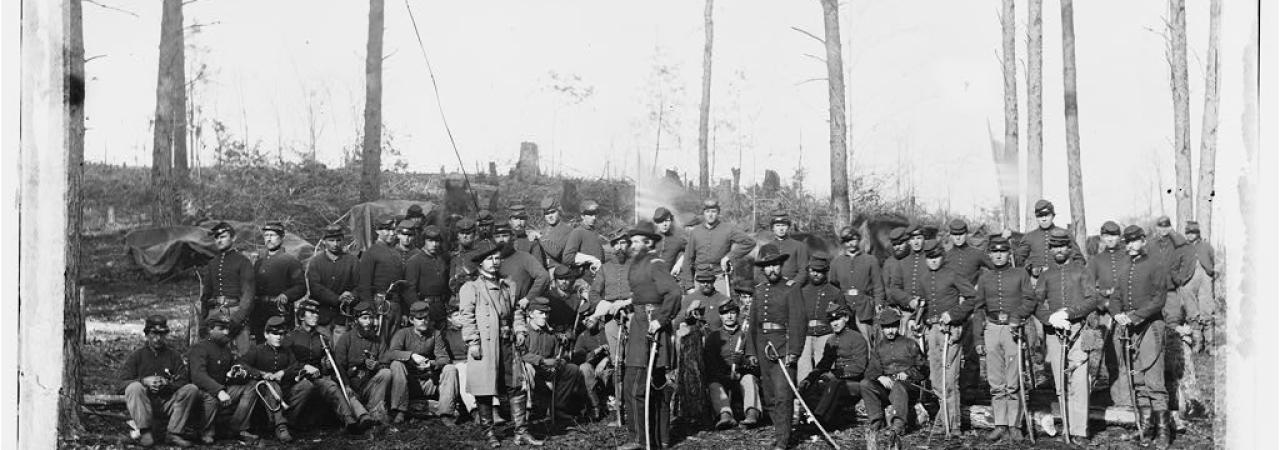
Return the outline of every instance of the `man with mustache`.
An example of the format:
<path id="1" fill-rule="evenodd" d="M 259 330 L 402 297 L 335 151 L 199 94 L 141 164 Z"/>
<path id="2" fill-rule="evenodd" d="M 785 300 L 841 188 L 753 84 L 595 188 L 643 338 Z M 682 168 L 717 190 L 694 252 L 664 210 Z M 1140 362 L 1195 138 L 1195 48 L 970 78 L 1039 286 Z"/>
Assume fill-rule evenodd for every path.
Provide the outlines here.
<path id="1" fill-rule="evenodd" d="M 350 305 L 356 301 L 355 293 L 357 282 L 357 258 L 346 252 L 343 246 L 344 232 L 342 226 L 334 224 L 324 227 L 321 243 L 322 251 L 317 253 L 307 260 L 304 269 L 310 298 L 318 302 L 319 318 L 317 328 L 338 339 L 349 329 L 348 318 L 342 316 L 341 311 L 344 305 Z"/>

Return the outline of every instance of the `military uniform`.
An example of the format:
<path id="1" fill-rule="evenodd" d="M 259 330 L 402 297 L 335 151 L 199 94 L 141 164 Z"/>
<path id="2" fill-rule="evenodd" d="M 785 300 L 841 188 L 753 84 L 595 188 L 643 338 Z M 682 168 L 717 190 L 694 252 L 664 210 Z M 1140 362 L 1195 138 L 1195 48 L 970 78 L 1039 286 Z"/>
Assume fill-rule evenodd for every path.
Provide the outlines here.
<path id="1" fill-rule="evenodd" d="M 186 362 L 182 355 L 167 345 L 161 345 L 155 348 L 145 345 L 131 353 L 120 370 L 120 377 L 124 384 L 124 397 L 129 416 L 142 434 L 141 443 L 145 446 L 151 445 L 151 431 L 160 426 L 159 422 L 167 416 L 167 426 L 168 442 L 184 447 L 190 445 L 181 435 L 191 417 L 192 409 L 199 395 L 199 388 L 188 382 L 189 376 Z M 143 333 L 168 335 L 169 331 L 166 317 L 153 315 L 146 318 Z"/>
<path id="2" fill-rule="evenodd" d="M 607 407 L 601 400 L 600 392 L 613 392 L 613 380 L 616 354 L 611 352 L 612 346 L 611 340 L 607 335 L 607 331 L 602 324 L 594 327 L 590 327 L 578 334 L 574 340 L 570 362 L 577 367 L 581 374 L 585 390 L 592 409 L 591 419 L 595 419 L 604 413 Z"/>
<path id="3" fill-rule="evenodd" d="M 1046 328 L 1047 357 L 1050 361 L 1055 385 L 1065 392 L 1070 429 L 1066 430 L 1071 436 L 1088 439 L 1088 402 L 1092 384 L 1089 366 L 1089 353 L 1100 347 L 1094 328 L 1086 320 L 1097 307 L 1095 296 L 1096 283 L 1082 263 L 1069 259 L 1063 263 L 1051 262 L 1041 276 L 1035 288 L 1035 294 L 1038 304 L 1036 315 L 1040 322 L 1057 330 Z M 1050 245 L 1056 247 L 1070 246 L 1071 236 L 1064 230 L 1055 230 L 1050 237 Z"/>
<path id="4" fill-rule="evenodd" d="M 572 344 L 570 334 L 557 333 L 548 327 L 531 327 L 526 342 L 526 349 L 523 355 L 523 362 L 534 368 L 534 393 L 549 394 L 550 404 L 546 405 L 560 418 L 571 419 L 577 416 L 587 402 L 585 383 L 582 373 L 576 365 L 569 363 L 562 348 Z M 538 298 L 530 302 L 528 312 L 539 311 L 548 314 L 551 310 L 551 304 L 544 298 Z M 534 401 L 534 411 L 549 411 L 536 401 Z"/>
<path id="5" fill-rule="evenodd" d="M 432 307 L 426 302 L 419 301 L 414 304 L 410 311 L 410 317 L 428 320 L 427 332 L 421 332 L 412 325 L 402 328 L 396 332 L 380 361 L 389 368 L 391 372 L 389 409 L 392 415 L 408 413 L 411 398 L 436 396 L 438 400 L 436 414 L 452 418 L 455 412 L 455 404 L 459 390 L 457 369 L 452 365 L 452 357 L 443 335 L 434 325 L 430 316 Z M 425 359 L 420 366 L 414 359 L 415 354 Z"/>
<path id="6" fill-rule="evenodd" d="M 331 329 L 331 325 L 345 325 L 347 319 L 342 316 L 341 309 L 344 303 L 354 302 L 357 283 L 357 257 L 344 253 L 335 256 L 326 251 L 320 251 L 307 260 L 304 270 L 310 298 L 319 302 L 319 323 L 322 327 Z M 334 225 L 325 229 L 324 240 L 332 237 L 343 238 L 341 226 Z"/>
<path id="7" fill-rule="evenodd" d="M 975 312 L 976 322 L 982 327 L 974 333 L 976 344 L 985 350 L 986 377 L 992 397 L 993 423 L 1003 435 L 1004 427 L 1012 429 L 1017 438 L 1022 413 L 1018 378 L 1021 371 L 1019 365 L 1022 340 L 1021 334 L 1024 322 L 1034 311 L 1037 305 L 1028 274 L 1008 261 L 1005 265 L 993 268 L 981 274 L 978 281 L 974 301 L 970 304 Z M 998 236 L 990 239 L 988 245 L 991 252 L 1009 252 L 1011 247 L 1007 240 Z"/>
<path id="8" fill-rule="evenodd" d="M 672 387 L 668 383 L 667 370 L 672 368 L 673 354 L 670 337 L 673 320 L 678 312 L 682 292 L 668 265 L 650 251 L 632 258 L 628 271 L 628 281 L 633 297 L 634 312 L 629 326 L 625 354 L 624 393 L 628 401 L 626 408 L 630 416 L 633 444 L 651 443 L 656 448 L 670 442 L 669 430 Z M 652 224 L 642 223 L 628 232 L 629 236 L 643 235 L 654 241 L 661 241 L 661 236 L 654 231 Z M 660 326 L 653 339 L 649 339 L 648 330 L 650 322 L 655 322 Z M 647 390 L 649 394 L 649 415 L 644 417 Z M 651 346 L 654 350 L 653 366 L 649 368 L 649 358 Z M 647 386 L 650 369 L 653 383 Z"/>
<path id="9" fill-rule="evenodd" d="M 246 322 L 253 310 L 256 289 L 253 263 L 240 252 L 229 247 L 225 250 L 218 251 L 199 273 L 202 284 L 202 303 L 206 319 L 217 314 L 226 316 L 232 325 L 231 331 L 234 345 L 241 351 L 247 351 L 251 343 L 249 332 Z M 234 237 L 234 229 L 225 222 L 219 222 L 209 232 L 210 237 L 216 237 L 222 233 L 231 233 Z"/>
<path id="10" fill-rule="evenodd" d="M 1196 264 L 1192 264 L 1193 272 L 1191 279 L 1178 290 L 1184 307 L 1187 312 L 1186 323 L 1191 325 L 1194 349 L 1197 353 L 1203 351 L 1206 340 L 1212 341 L 1214 316 L 1217 310 L 1217 302 L 1213 294 L 1214 258 L 1214 251 L 1211 245 L 1200 237 L 1200 228 L 1197 222 L 1188 221 L 1183 232 L 1188 238 L 1188 253 L 1194 256 Z"/>
<path id="11" fill-rule="evenodd" d="M 534 257 L 535 261 L 544 268 L 546 264 L 546 256 L 541 244 L 537 239 L 533 239 L 529 237 L 529 233 L 524 229 L 523 225 L 517 229 L 514 223 L 508 222 L 513 232 L 512 240 L 513 246 L 516 250 L 528 253 Z M 509 219 L 527 220 L 526 207 L 522 204 L 513 204 L 508 207 L 508 215 Z"/>
<path id="12" fill-rule="evenodd" d="M 733 312 L 739 314 L 737 322 L 731 327 L 722 323 L 719 328 L 711 328 L 704 345 L 704 361 L 712 408 L 721 416 L 721 423 L 716 424 L 718 429 L 736 424 L 732 407 L 732 398 L 736 397 L 741 400 L 744 417 L 743 425 L 753 425 L 758 421 L 762 408 L 758 388 L 759 367 L 749 365 L 745 357 L 745 331 L 743 327 L 740 307 L 736 302 L 730 301 L 718 306 L 718 314 L 723 315 Z"/>
<path id="13" fill-rule="evenodd" d="M 781 253 L 788 255 L 782 267 L 782 276 L 794 285 L 804 285 L 808 280 L 808 274 L 805 267 L 810 258 L 808 246 L 803 242 L 796 240 L 788 235 L 780 237 L 772 235 L 768 241 L 776 245 Z M 788 215 L 781 211 L 775 211 L 771 217 L 770 226 L 783 224 L 789 227 L 793 224 Z M 758 267 L 755 271 L 755 279 L 756 283 L 766 282 L 763 273 Z"/>
<path id="14" fill-rule="evenodd" d="M 249 378 L 268 385 L 283 397 L 290 408 L 273 411 L 266 410 L 269 419 L 275 427 L 277 438 L 284 443 L 292 440 L 287 428 L 290 422 L 296 423 L 302 411 L 306 410 L 308 400 L 312 398 L 315 387 L 310 380 L 300 375 L 304 364 L 296 359 L 289 348 L 262 343 L 255 346 L 239 358 L 238 362 L 248 373 Z M 241 433 L 249 431 L 252 412 L 261 402 L 259 395 L 251 394 L 242 395 L 233 420 Z M 284 319 L 279 316 L 272 316 L 265 324 L 264 333 L 284 333 L 286 325 Z M 266 380 L 263 375 L 280 374 L 280 380 Z M 264 392 L 269 387 L 263 387 Z"/>
<path id="15" fill-rule="evenodd" d="M 563 265 L 580 266 L 594 262 L 598 263 L 604 261 L 605 249 L 605 240 L 594 227 L 589 227 L 584 224 L 580 224 L 571 231 L 567 237 L 560 259 Z M 592 201 L 587 201 L 582 205 L 581 214 L 595 216 L 598 212 L 598 204 Z"/>
<path id="16" fill-rule="evenodd" d="M 972 299 L 976 294 L 974 287 L 944 265 L 937 270 L 932 270 L 926 266 L 920 282 L 924 312 L 922 319 L 925 323 L 926 349 L 929 361 L 931 382 L 934 391 L 946 397 L 946 412 L 952 433 L 960 431 L 960 399 L 959 392 L 960 348 L 959 343 L 967 318 L 967 306 L 962 304 L 962 299 Z M 926 258 L 944 256 L 942 247 L 936 240 L 927 240 L 921 253 Z"/>
<path id="17" fill-rule="evenodd" d="M 246 379 L 229 377 L 229 372 L 235 360 L 235 356 L 227 342 L 222 342 L 207 338 L 189 348 L 187 356 L 190 366 L 190 380 L 201 390 L 203 419 L 200 428 L 203 442 L 210 444 L 213 440 L 215 419 L 219 416 L 227 416 L 237 408 L 243 397 L 256 395 L 249 391 L 250 386 L 245 384 Z M 206 329 L 215 326 L 232 327 L 230 317 L 215 311 L 205 321 Z M 217 397 L 222 391 L 229 395 L 228 406 L 222 408 Z M 241 429 L 236 422 L 232 422 L 236 432 Z"/>
<path id="18" fill-rule="evenodd" d="M 821 359 L 811 374 L 804 378 L 802 385 L 813 385 L 820 379 L 825 380 L 826 384 L 814 409 L 814 413 L 821 421 L 829 424 L 836 419 L 848 397 L 852 397 L 853 404 L 869 395 L 872 388 L 869 384 L 874 382 L 880 375 L 880 367 L 872 365 L 870 354 L 870 342 L 857 329 L 851 326 L 847 326 L 838 332 L 834 332 L 823 348 Z M 847 318 L 852 326 L 853 312 L 846 305 L 833 303 L 828 305 L 826 313 L 828 320 L 834 321 L 841 317 Z"/>
<path id="19" fill-rule="evenodd" d="M 559 264 L 572 264 L 572 260 L 565 262 L 562 258 L 569 236 L 574 229 L 562 216 L 555 225 L 550 225 L 541 230 L 539 241 L 547 259 L 544 266 L 549 267 Z M 541 204 L 544 216 L 556 211 L 563 215 L 558 201 L 552 198 L 545 198 Z"/>
<path id="20" fill-rule="evenodd" d="M 832 337 L 832 329 L 830 325 L 827 312 L 830 305 L 847 305 L 846 298 L 839 288 L 825 280 L 820 284 L 815 284 L 811 282 L 801 285 L 800 289 L 806 321 L 804 344 L 797 367 L 797 376 L 801 379 L 806 378 L 813 369 L 815 364 L 821 359 L 828 340 Z M 828 272 L 830 268 L 829 257 L 825 252 L 818 252 L 813 255 L 807 266 L 809 270 Z"/>
<path id="21" fill-rule="evenodd" d="M 283 338 L 282 347 L 289 349 L 300 364 L 309 365 L 320 371 L 310 379 L 316 392 L 352 432 L 362 432 L 374 423 L 366 410 L 353 389 L 343 393 L 342 386 L 334 378 L 342 375 L 335 372 L 333 362 L 329 361 L 325 351 L 327 347 L 332 354 L 332 337 L 318 328 L 308 329 L 304 323 Z M 318 315 L 318 305 L 313 299 L 299 303 L 299 313 L 309 311 Z"/>
<path id="22" fill-rule="evenodd" d="M 268 250 L 254 262 L 255 284 L 255 301 L 253 311 L 249 316 L 250 333 L 260 341 L 263 327 L 268 317 L 275 315 L 293 317 L 293 303 L 302 298 L 306 292 L 306 282 L 302 264 L 296 257 L 290 254 L 282 246 L 273 251 Z M 261 228 L 263 232 L 274 232 L 283 239 L 285 233 L 283 225 L 278 222 L 269 222 Z M 285 297 L 283 303 L 277 299 L 281 296 Z"/>
<path id="23" fill-rule="evenodd" d="M 714 223 L 704 223 L 692 228 L 687 235 L 688 241 L 685 248 L 684 257 L 684 264 L 692 269 L 703 264 L 710 264 L 716 267 L 719 276 L 721 259 L 728 255 L 730 261 L 735 261 L 746 256 L 755 246 L 755 240 L 745 232 L 729 227 L 722 220 L 718 220 Z M 720 208 L 718 201 L 712 199 L 704 202 L 703 210 Z M 717 289 L 726 293 L 729 289 L 727 283 L 718 280 Z"/>
<path id="24" fill-rule="evenodd" d="M 451 291 L 448 284 L 451 264 L 449 257 L 442 248 L 437 248 L 434 254 L 429 254 L 424 251 L 417 253 L 409 259 L 406 265 L 406 279 L 408 283 L 406 297 L 412 302 L 425 301 L 432 307 L 431 313 L 433 317 L 442 318 L 451 296 Z M 421 232 L 426 238 L 438 242 L 442 242 L 442 237 L 439 230 L 434 226 L 429 226 Z"/>
<path id="25" fill-rule="evenodd" d="M 1055 230 L 1066 230 L 1051 224 L 1048 228 L 1038 228 L 1025 234 L 1014 248 L 1013 254 L 1016 266 L 1025 267 L 1034 278 L 1053 260 L 1049 250 L 1049 234 Z M 1034 212 L 1037 217 L 1054 214 L 1054 207 L 1052 203 L 1043 199 L 1037 201 L 1034 206 Z M 1072 259 L 1083 262 L 1085 258 L 1073 239 L 1071 246 Z"/>
<path id="26" fill-rule="evenodd" d="M 679 266 L 681 270 L 677 276 L 682 288 L 686 290 L 692 288 L 692 264 L 681 260 L 684 255 L 688 239 L 685 232 L 679 227 L 674 224 L 674 216 L 671 211 L 664 207 L 658 207 L 653 214 L 653 221 L 656 225 L 668 221 L 673 221 L 672 226 L 664 233 L 660 233 L 663 237 L 659 242 L 655 244 L 654 251 L 657 257 L 665 261 L 673 267 Z"/>
<path id="27" fill-rule="evenodd" d="M 845 296 L 846 301 L 854 312 L 856 325 L 864 336 L 871 338 L 875 331 L 873 325 L 877 309 L 885 303 L 885 289 L 883 276 L 880 264 L 875 256 L 859 252 L 853 253 L 844 252 L 838 255 L 832 260 L 829 275 L 829 282 L 840 289 Z M 842 243 L 861 238 L 860 234 L 853 228 L 846 226 L 841 235 Z"/>
<path id="28" fill-rule="evenodd" d="M 1162 312 L 1168 290 L 1168 269 L 1152 258 L 1142 249 L 1130 255 L 1130 262 L 1125 265 L 1114 299 L 1109 305 L 1109 310 L 1113 317 L 1124 315 L 1130 322 L 1126 328 L 1131 342 L 1124 342 L 1125 330 L 1116 330 L 1112 343 L 1117 355 L 1124 355 L 1128 346 L 1133 349 L 1132 366 L 1134 387 L 1140 412 L 1138 419 L 1156 426 L 1156 422 L 1168 423 L 1168 397 L 1165 381 L 1165 323 Z M 1128 377 L 1118 376 L 1112 386 L 1112 398 L 1117 405 L 1130 407 Z M 1124 230 L 1123 236 L 1126 242 L 1134 241 L 1145 238 L 1145 232 L 1139 227 L 1131 225 Z M 1116 318 L 1117 326 L 1126 326 Z M 1155 427 L 1150 425 L 1146 430 L 1150 433 Z"/>
<path id="29" fill-rule="evenodd" d="M 920 397 L 920 385 L 925 378 L 926 361 L 917 343 L 911 338 L 904 336 L 897 336 L 893 339 L 881 338 L 875 340 L 869 356 L 869 366 L 880 367 L 880 376 L 875 383 L 868 383 L 864 386 L 868 392 L 863 395 L 869 421 L 873 429 L 885 423 L 885 413 L 884 402 L 889 402 L 893 408 L 894 413 L 890 424 L 893 430 L 899 434 L 904 433 L 913 401 L 918 401 Z M 881 327 L 894 327 L 902 320 L 897 310 L 887 309 L 880 312 L 877 318 L 877 324 Z M 889 386 L 884 386 L 887 377 Z"/>
<path id="30" fill-rule="evenodd" d="M 338 338 L 333 350 L 335 359 L 349 388 L 358 393 L 363 400 L 372 419 L 383 421 L 387 420 L 387 394 L 391 379 L 391 370 L 380 359 L 386 347 L 372 330 L 365 330 L 353 325 L 353 330 Z M 355 314 L 357 318 L 363 315 L 372 315 L 371 304 L 367 302 L 361 302 L 355 306 Z"/>
<path id="31" fill-rule="evenodd" d="M 803 350 L 807 328 L 806 316 L 799 286 L 789 286 L 781 277 L 777 282 L 765 282 L 756 286 L 754 300 L 746 323 L 750 331 L 747 336 L 746 355 L 759 361 L 761 367 L 763 403 L 774 425 L 774 446 L 785 448 L 790 437 L 794 395 L 787 382 L 785 377 L 795 378 L 795 366 L 790 362 L 798 360 Z M 779 264 L 788 258 L 773 244 L 765 244 L 760 250 L 755 265 Z"/>

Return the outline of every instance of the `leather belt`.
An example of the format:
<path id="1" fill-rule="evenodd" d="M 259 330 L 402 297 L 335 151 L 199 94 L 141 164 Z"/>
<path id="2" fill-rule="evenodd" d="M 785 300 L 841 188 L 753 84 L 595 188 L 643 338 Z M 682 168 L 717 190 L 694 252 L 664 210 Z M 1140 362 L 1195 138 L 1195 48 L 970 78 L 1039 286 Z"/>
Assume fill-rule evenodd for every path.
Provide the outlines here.
<path id="1" fill-rule="evenodd" d="M 784 331 L 788 328 L 785 325 L 777 323 L 769 322 L 761 322 L 760 329 L 764 331 Z"/>
<path id="2" fill-rule="evenodd" d="M 224 296 L 217 296 L 212 299 L 217 303 L 218 307 L 222 308 L 226 308 L 238 306 L 239 299 L 234 299 L 230 297 Z"/>
<path id="3" fill-rule="evenodd" d="M 988 314 L 986 317 L 987 322 L 991 324 L 1000 325 L 1009 325 L 1009 321 L 1010 317 L 1006 312 L 1000 312 L 996 314 Z"/>
<path id="4" fill-rule="evenodd" d="M 512 328 L 509 326 L 503 326 L 499 328 L 499 334 L 501 339 L 507 339 L 511 338 L 512 334 Z"/>
<path id="5" fill-rule="evenodd" d="M 825 326 L 829 326 L 830 322 L 827 320 L 809 320 L 806 324 L 810 327 Z"/>

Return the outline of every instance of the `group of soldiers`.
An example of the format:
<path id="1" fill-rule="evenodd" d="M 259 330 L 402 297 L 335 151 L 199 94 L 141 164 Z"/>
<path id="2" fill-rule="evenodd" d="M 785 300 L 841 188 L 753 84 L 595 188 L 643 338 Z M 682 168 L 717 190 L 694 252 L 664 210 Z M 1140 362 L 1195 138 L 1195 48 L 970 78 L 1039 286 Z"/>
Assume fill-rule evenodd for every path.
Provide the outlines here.
<path id="1" fill-rule="evenodd" d="M 894 253 L 883 261 L 869 252 L 858 229 L 845 227 L 834 255 L 792 238 L 788 214 L 776 211 L 771 218 L 772 237 L 763 242 L 721 221 L 718 201 L 706 200 L 696 219 L 677 228 L 672 211 L 658 207 L 651 220 L 608 233 L 598 229 L 599 204 L 584 201 L 577 224 L 566 221 L 558 201 L 549 198 L 539 205 L 546 227 L 530 231 L 524 205 L 511 205 L 504 221 L 485 211 L 442 228 L 428 223 L 420 207 L 376 223 L 377 241 L 358 255 L 347 254 L 343 227 L 327 226 L 316 253 L 304 262 L 283 250 L 284 225 L 273 221 L 262 228 L 265 252 L 251 260 L 233 248 L 236 230 L 223 222 L 210 229 L 216 255 L 201 269 L 202 339 L 183 356 L 166 345 L 167 318 L 146 318 L 146 345 L 130 356 L 122 371 L 126 400 L 139 443 L 152 446 L 158 434 L 179 447 L 225 439 L 258 441 L 255 412 L 262 409 L 278 441 L 289 442 L 293 430 L 339 421 L 350 434 L 430 418 L 452 424 L 473 419 L 493 447 L 501 445 L 497 424 L 510 421 L 516 445 L 543 445 L 528 428 L 536 418 L 549 422 L 548 435 L 581 422 L 611 419 L 611 426 L 627 426 L 631 438 L 624 449 L 669 447 L 673 419 L 721 428 L 773 425 L 775 449 L 788 447 L 794 423 L 813 422 L 821 435 L 859 400 L 867 417 L 868 438 L 892 440 L 917 428 L 954 438 L 962 431 L 959 370 L 966 346 L 985 358 L 995 428 L 989 440 L 1019 439 L 1031 429 L 1026 406 L 1028 356 L 1043 348 L 1061 399 L 1064 435 L 1075 443 L 1088 443 L 1089 395 L 1098 352 L 1105 352 L 1114 404 L 1135 407 L 1140 430 L 1131 439 L 1173 441 L 1164 376 L 1165 327 L 1172 327 L 1200 350 L 1213 319 L 1212 254 L 1192 221 L 1179 235 L 1163 217 L 1150 241 L 1142 227 L 1105 223 L 1101 229 L 1102 250 L 1087 260 L 1066 230 L 1054 225 L 1053 204 L 1043 200 L 1034 205 L 1039 227 L 1012 243 L 1007 233 L 989 237 L 985 251 L 969 246 L 970 229 L 962 219 L 947 223 L 948 243 L 920 225 L 895 228 L 889 234 Z M 938 405 L 932 421 L 925 405 Z"/>

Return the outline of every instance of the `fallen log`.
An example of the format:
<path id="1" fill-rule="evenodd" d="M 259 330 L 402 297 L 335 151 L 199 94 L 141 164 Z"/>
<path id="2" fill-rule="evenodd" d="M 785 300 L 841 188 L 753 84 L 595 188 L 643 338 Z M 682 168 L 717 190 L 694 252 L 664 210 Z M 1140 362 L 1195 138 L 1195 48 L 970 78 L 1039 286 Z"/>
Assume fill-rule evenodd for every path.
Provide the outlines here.
<path id="1" fill-rule="evenodd" d="M 1089 417 L 1090 421 L 1105 423 L 1109 425 L 1135 425 L 1135 415 L 1130 407 L 1111 406 L 1090 408 Z M 968 415 L 973 428 L 989 429 L 994 428 L 991 405 L 972 405 L 962 407 L 962 414 Z M 1033 421 L 1038 425 L 1042 432 L 1050 436 L 1055 436 L 1058 432 L 1056 423 L 1060 421 L 1059 416 L 1050 411 L 1057 411 L 1056 404 L 1049 406 L 1047 410 L 1037 409 L 1032 410 Z"/>
<path id="2" fill-rule="evenodd" d="M 84 394 L 82 404 L 88 406 L 124 406 L 125 402 L 124 395 L 116 394 Z"/>

